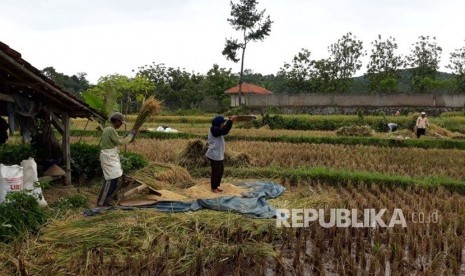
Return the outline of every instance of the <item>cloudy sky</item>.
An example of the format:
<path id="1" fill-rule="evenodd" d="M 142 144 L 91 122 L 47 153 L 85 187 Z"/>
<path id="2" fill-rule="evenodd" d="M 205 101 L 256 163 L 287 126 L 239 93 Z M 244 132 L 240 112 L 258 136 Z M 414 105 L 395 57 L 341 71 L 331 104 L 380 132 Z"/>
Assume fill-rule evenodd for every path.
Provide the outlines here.
<path id="1" fill-rule="evenodd" d="M 222 54 L 226 37 L 239 38 L 239 33 L 233 30 L 227 21 L 230 16 L 230 0 L 17 0 L 13 1 L 1 0 L 0 11 L 0 40 L 22 54 L 23 58 L 39 69 L 52 65 L 57 71 L 70 75 L 85 71 L 91 83 L 96 83 L 99 77 L 117 73 L 133 77 L 132 70 L 153 62 L 205 74 L 215 64 L 239 72 L 240 64 L 226 60 Z M 398 54 L 409 55 L 411 45 L 422 35 L 436 36 L 438 45 L 443 48 L 440 70 L 447 71 L 444 67 L 449 61 L 449 53 L 465 45 L 465 15 L 465 1 L 459 0 L 259 0 L 258 10 L 265 10 L 273 21 L 271 35 L 263 41 L 249 44 L 245 55 L 245 68 L 264 74 L 276 74 L 285 61 L 290 63 L 294 55 L 304 47 L 312 52 L 311 58 L 316 59 L 328 57 L 327 47 L 348 32 L 352 32 L 357 38 L 363 41 L 365 50 L 371 51 L 371 43 L 380 33 L 384 38 L 395 37 L 399 45 Z"/>

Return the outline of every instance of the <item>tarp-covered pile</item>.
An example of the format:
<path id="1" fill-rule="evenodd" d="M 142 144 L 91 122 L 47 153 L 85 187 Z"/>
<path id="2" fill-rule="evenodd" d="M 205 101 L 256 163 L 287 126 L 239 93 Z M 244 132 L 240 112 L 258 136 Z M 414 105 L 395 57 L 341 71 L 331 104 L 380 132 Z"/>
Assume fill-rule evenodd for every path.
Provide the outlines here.
<path id="1" fill-rule="evenodd" d="M 236 184 L 234 185 L 246 191 L 239 195 L 226 195 L 213 198 L 201 198 L 190 201 L 160 201 L 153 204 L 137 208 L 151 208 L 159 211 L 170 212 L 178 212 L 195 211 L 203 209 L 208 209 L 222 211 L 234 212 L 258 218 L 274 218 L 276 209 L 268 204 L 267 199 L 276 198 L 286 190 L 282 185 L 268 181 L 250 181 Z M 115 208 L 129 210 L 133 209 L 136 207 L 104 207 L 84 210 L 85 215 L 94 215 L 106 210 Z"/>

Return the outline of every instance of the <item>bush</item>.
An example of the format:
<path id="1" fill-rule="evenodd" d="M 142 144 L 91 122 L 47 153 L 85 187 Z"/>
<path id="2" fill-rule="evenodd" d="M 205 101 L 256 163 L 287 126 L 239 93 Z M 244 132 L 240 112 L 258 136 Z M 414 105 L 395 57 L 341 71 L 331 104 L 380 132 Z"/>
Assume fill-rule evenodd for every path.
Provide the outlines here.
<path id="1" fill-rule="evenodd" d="M 13 192 L 7 194 L 5 202 L 0 204 L 0 242 L 11 242 L 20 237 L 28 232 L 36 233 L 45 222 L 47 221 L 48 215 L 45 210 L 40 207 L 37 201 L 34 197 L 23 192 Z"/>
<path id="2" fill-rule="evenodd" d="M 0 146 L 0 163 L 7 165 L 10 165 L 19 164 L 24 160 L 29 158 L 30 157 L 35 157 L 36 153 L 34 149 L 28 144 L 24 145 L 15 145 L 5 144 Z"/>
<path id="3" fill-rule="evenodd" d="M 122 168 L 125 173 L 143 168 L 147 166 L 148 162 L 145 158 L 138 154 L 130 152 L 125 152 L 127 153 L 121 153 L 120 156 Z"/>
<path id="4" fill-rule="evenodd" d="M 99 157 L 100 147 L 96 145 L 92 145 L 84 143 L 76 143 L 71 145 L 71 159 L 72 177 L 78 177 L 91 178 L 95 176 L 101 172 L 101 167 Z"/>
<path id="5" fill-rule="evenodd" d="M 387 123 L 391 122 L 398 124 L 399 128 L 408 128 L 411 124 L 411 119 L 404 116 L 385 116 L 382 112 L 380 116 L 364 116 L 362 110 L 359 110 L 358 115 L 307 115 L 301 116 L 297 115 L 291 116 L 283 116 L 281 115 L 269 116 L 268 122 L 271 129 L 311 130 L 334 131 L 345 126 L 355 126 L 368 125 L 377 132 L 387 132 Z"/>
<path id="6" fill-rule="evenodd" d="M 89 204 L 88 200 L 85 196 L 77 194 L 72 196 L 59 198 L 59 200 L 50 205 L 50 207 L 55 208 L 60 210 L 75 209 L 84 208 L 88 208 Z"/>
<path id="7" fill-rule="evenodd" d="M 71 156 L 72 160 L 71 164 L 73 177 L 79 177 L 92 178 L 96 176 L 101 175 L 101 166 L 99 158 L 100 147 L 96 145 L 91 145 L 84 143 L 76 143 L 71 145 Z M 148 165 L 148 161 L 141 156 L 135 153 L 129 152 L 125 153 L 120 153 L 121 163 L 124 173 L 128 172 L 142 168 Z"/>

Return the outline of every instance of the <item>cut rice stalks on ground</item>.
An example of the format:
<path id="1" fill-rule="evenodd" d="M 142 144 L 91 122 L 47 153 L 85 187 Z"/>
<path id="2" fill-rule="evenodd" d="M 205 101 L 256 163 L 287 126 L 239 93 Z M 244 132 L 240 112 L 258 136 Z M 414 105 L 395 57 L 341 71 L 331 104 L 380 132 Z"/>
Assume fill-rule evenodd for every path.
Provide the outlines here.
<path id="1" fill-rule="evenodd" d="M 171 164 L 163 163 L 152 162 L 146 167 L 131 174 L 132 177 L 139 180 L 157 190 L 166 189 L 184 189 L 189 187 L 193 185 L 194 181 L 189 173 L 185 168 Z"/>
<path id="2" fill-rule="evenodd" d="M 208 160 L 205 156 L 208 146 L 206 142 L 200 139 L 196 139 L 189 142 L 184 150 L 181 152 L 178 164 L 189 169 L 195 169 L 209 166 Z M 234 152 L 230 150 L 226 150 L 224 158 L 224 162 L 226 166 L 249 166 L 252 162 L 252 157 L 245 153 L 238 152 Z"/>

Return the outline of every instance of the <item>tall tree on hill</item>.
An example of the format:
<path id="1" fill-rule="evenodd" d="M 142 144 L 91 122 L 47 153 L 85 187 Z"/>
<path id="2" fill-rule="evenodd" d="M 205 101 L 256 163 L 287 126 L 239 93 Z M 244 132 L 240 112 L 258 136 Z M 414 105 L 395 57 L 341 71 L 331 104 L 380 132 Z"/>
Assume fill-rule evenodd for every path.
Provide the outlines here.
<path id="1" fill-rule="evenodd" d="M 407 56 L 407 63 L 412 69 L 411 82 L 412 80 L 412 91 L 417 92 L 427 92 L 432 88 L 431 84 L 436 78 L 438 73 L 440 58 L 442 52 L 442 48 L 438 46 L 435 37 L 430 38 L 429 36 L 419 36 L 419 40 L 412 45 L 410 56 Z"/>
<path id="2" fill-rule="evenodd" d="M 447 68 L 452 69 L 456 83 L 455 85 L 458 92 L 465 92 L 465 46 L 463 47 L 459 49 L 455 49 L 454 52 L 450 53 L 450 64 L 445 67 Z"/>
<path id="3" fill-rule="evenodd" d="M 335 77 L 334 83 L 336 92 L 346 92 L 349 90 L 352 80 L 352 76 L 361 68 L 362 64 L 360 58 L 366 54 L 363 51 L 363 43 L 361 40 L 357 40 L 355 36 L 350 32 L 346 34 L 335 43 L 329 46 L 328 48 L 330 55 L 330 60 L 333 66 L 333 74 Z"/>
<path id="4" fill-rule="evenodd" d="M 390 37 L 386 40 L 382 40 L 381 35 L 378 35 L 378 40 L 376 40 L 371 43 L 373 47 L 371 53 L 369 62 L 367 66 L 367 72 L 365 76 L 369 81 L 369 90 L 379 92 L 394 92 L 398 91 L 398 82 L 401 77 L 400 70 L 404 63 L 401 56 L 394 53 L 399 48 L 394 38 Z"/>
<path id="5" fill-rule="evenodd" d="M 240 42 L 236 39 L 226 39 L 225 47 L 222 53 L 228 59 L 236 63 L 241 60 L 241 69 L 239 83 L 239 106 L 241 103 L 244 62 L 245 51 L 248 42 L 260 40 L 261 41 L 270 34 L 272 22 L 268 15 L 265 19 L 264 16 L 265 10 L 258 12 L 256 8 L 258 1 L 254 0 L 240 0 L 239 4 L 234 4 L 231 0 L 231 18 L 227 19 L 231 26 L 237 31 L 242 31 L 242 42 Z M 242 48 L 242 59 L 237 58 L 237 51 Z"/>

